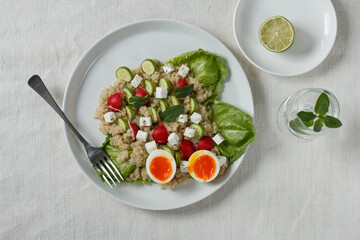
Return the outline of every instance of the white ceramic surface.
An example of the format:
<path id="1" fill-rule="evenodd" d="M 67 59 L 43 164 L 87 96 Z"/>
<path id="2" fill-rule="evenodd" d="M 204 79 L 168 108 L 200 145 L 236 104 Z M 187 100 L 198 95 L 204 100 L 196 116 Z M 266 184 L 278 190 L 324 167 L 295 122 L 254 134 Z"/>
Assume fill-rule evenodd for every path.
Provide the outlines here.
<path id="1" fill-rule="evenodd" d="M 155 58 L 162 62 L 184 52 L 195 50 L 199 48 L 219 54 L 225 61 L 228 68 L 228 74 L 220 99 L 238 107 L 253 116 L 254 112 L 252 93 L 246 77 L 239 63 L 230 51 L 218 40 L 210 34 L 192 25 L 171 20 L 146 20 L 125 26 L 107 35 L 94 44 L 84 55 L 77 65 L 70 79 L 66 89 L 63 106 L 64 111 L 80 132 L 89 142 L 96 146 L 100 146 L 106 137 L 97 130 L 99 122 L 92 117 L 97 104 L 100 91 L 115 81 L 115 70 L 120 66 L 125 65 L 131 68 L 136 68 L 145 58 Z M 226 174 L 207 184 L 190 181 L 187 185 L 178 186 L 172 190 L 162 190 L 155 184 L 150 186 L 134 184 L 122 184 L 112 190 L 99 179 L 88 161 L 83 148 L 65 125 L 65 135 L 68 146 L 74 158 L 84 173 L 93 184 L 107 194 L 121 202 L 135 207 L 154 210 L 161 210 L 179 208 L 196 202 L 208 196 L 220 188 L 235 172 L 238 168 L 245 155 L 240 158 L 227 170 Z"/>
<path id="2" fill-rule="evenodd" d="M 302 74 L 311 70 L 320 64 L 329 54 L 335 42 L 337 30 L 337 20 L 334 8 L 330 0 L 271 0 L 239 0 L 235 12 L 233 21 L 234 33 L 239 47 L 247 59 L 255 66 L 264 71 L 275 75 L 288 76 L 293 76 Z M 282 53 L 274 53 L 265 49 L 260 42 L 258 36 L 258 30 L 263 22 L 269 18 L 278 15 L 284 16 L 293 24 L 295 31 L 295 40 L 292 46 L 286 51 Z"/>

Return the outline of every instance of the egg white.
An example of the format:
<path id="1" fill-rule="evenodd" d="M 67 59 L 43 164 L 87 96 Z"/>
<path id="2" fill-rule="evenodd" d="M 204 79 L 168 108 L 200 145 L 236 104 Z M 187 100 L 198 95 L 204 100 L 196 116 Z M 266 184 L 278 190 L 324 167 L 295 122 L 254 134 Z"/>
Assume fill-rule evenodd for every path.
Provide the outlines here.
<path id="1" fill-rule="evenodd" d="M 218 158 L 215 154 L 210 151 L 206 150 L 198 150 L 191 155 L 188 161 L 188 168 L 195 163 L 196 159 L 200 157 L 200 156 L 207 155 L 213 158 L 215 162 L 216 168 L 214 175 L 210 178 L 204 181 L 204 180 L 196 176 L 194 172 L 193 171 L 189 171 L 190 175 L 196 180 L 200 182 L 209 182 L 215 179 L 218 175 L 220 170 L 220 166 Z"/>
<path id="2" fill-rule="evenodd" d="M 173 156 L 168 152 L 164 150 L 158 149 L 151 152 L 146 161 L 146 170 L 150 178 L 155 182 L 159 184 L 163 184 L 167 183 L 173 179 L 176 173 L 176 162 Z M 164 157 L 171 161 L 170 162 L 172 167 L 172 173 L 170 177 L 167 180 L 163 181 L 159 180 L 153 176 L 153 175 L 150 170 L 150 164 L 154 158 L 158 157 L 160 156 Z"/>

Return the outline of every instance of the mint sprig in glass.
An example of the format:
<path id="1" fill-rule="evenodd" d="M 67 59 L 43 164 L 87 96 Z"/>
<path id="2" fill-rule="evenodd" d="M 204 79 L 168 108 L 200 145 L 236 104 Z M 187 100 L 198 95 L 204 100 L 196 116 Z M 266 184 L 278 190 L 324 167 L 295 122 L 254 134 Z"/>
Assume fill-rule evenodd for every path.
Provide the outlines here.
<path id="1" fill-rule="evenodd" d="M 313 126 L 313 130 L 316 132 L 320 132 L 324 124 L 329 128 L 338 128 L 342 126 L 342 125 L 341 121 L 337 118 L 330 115 L 325 115 L 329 112 L 330 101 L 328 96 L 325 92 L 321 94 L 317 100 L 314 108 L 314 112 L 310 111 L 301 111 L 297 113 L 297 115 L 304 124 L 305 126 L 309 127 Z"/>
<path id="2" fill-rule="evenodd" d="M 339 119 L 340 109 L 339 104 L 335 96 L 327 90 L 319 88 L 309 88 L 307 89 L 303 89 L 296 92 L 289 96 L 282 104 L 279 109 L 278 116 L 278 125 L 281 131 L 286 135 L 299 138 L 305 140 L 312 140 L 324 134 L 330 128 L 337 128 L 343 125 Z"/>

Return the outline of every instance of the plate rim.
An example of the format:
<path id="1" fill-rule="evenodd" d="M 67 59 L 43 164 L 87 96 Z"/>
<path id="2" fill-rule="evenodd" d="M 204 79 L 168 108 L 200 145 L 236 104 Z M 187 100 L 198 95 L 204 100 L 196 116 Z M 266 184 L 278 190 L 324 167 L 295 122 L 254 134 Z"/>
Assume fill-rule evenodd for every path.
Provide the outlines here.
<path id="1" fill-rule="evenodd" d="M 329 3 L 332 11 L 333 11 L 335 18 L 334 29 L 335 27 L 335 37 L 332 39 L 331 46 L 328 50 L 328 51 L 320 61 L 313 66 L 308 69 L 290 74 L 286 74 L 280 73 L 265 69 L 257 64 L 249 57 L 248 56 L 242 48 L 236 34 L 236 16 L 239 9 L 240 2 L 246 0 L 239 0 L 236 6 L 233 16 L 233 33 L 238 47 L 247 60 L 254 66 L 260 70 L 264 71 L 265 72 L 276 76 L 289 77 L 298 76 L 307 73 L 311 71 L 317 67 L 328 57 L 332 50 L 336 41 L 337 37 L 338 26 L 337 21 L 337 17 L 335 9 L 333 4 L 331 0 L 328 0 Z"/>
<path id="2" fill-rule="evenodd" d="M 253 118 L 253 122 L 255 121 L 254 118 L 254 100 L 250 84 L 246 75 L 239 61 L 235 56 L 225 44 L 210 33 L 203 29 L 197 26 L 181 21 L 170 19 L 155 18 L 157 19 L 146 19 L 129 23 L 121 26 L 107 33 L 94 42 L 83 54 L 72 71 L 65 89 L 62 107 L 63 111 L 66 113 L 67 109 L 66 104 L 68 100 L 70 92 L 70 85 L 74 80 L 74 76 L 82 63 L 88 56 L 97 45 L 104 40 L 113 34 L 126 28 L 131 27 L 135 25 L 152 22 L 163 22 L 174 23 L 184 25 L 187 27 L 192 28 L 212 38 L 216 41 L 220 43 L 223 47 L 227 49 L 230 54 L 236 61 L 241 70 L 244 74 L 250 90 L 249 94 L 251 97 L 251 106 L 250 108 L 252 112 L 246 112 Z M 202 200 L 210 196 L 224 186 L 232 177 L 238 170 L 241 164 L 247 153 L 250 146 L 249 145 L 245 153 L 236 161 L 240 161 L 238 165 L 234 171 L 230 175 L 227 179 L 220 183 L 218 188 L 217 188 L 208 194 L 201 197 L 189 203 L 187 202 L 173 207 L 159 208 L 148 207 L 127 201 L 119 198 L 111 194 L 97 184 L 85 171 L 80 164 L 73 149 L 71 147 L 70 140 L 72 133 L 68 127 L 64 121 L 63 127 L 66 144 L 70 152 L 73 159 L 76 163 L 85 177 L 99 190 L 104 193 L 111 198 L 126 205 L 134 207 L 141 209 L 150 210 L 160 211 L 177 209 L 189 206 Z M 89 66 L 86 72 L 90 69 L 92 65 L 101 54 L 99 54 Z M 83 81 L 86 74 L 85 72 L 84 78 L 80 81 Z M 77 139 L 75 141 L 79 142 Z"/>

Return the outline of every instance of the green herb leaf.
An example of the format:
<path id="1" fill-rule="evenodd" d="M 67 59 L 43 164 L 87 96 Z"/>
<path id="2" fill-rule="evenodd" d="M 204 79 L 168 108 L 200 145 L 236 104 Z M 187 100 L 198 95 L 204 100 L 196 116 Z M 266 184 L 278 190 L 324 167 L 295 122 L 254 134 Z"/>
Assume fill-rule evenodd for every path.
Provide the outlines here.
<path id="1" fill-rule="evenodd" d="M 149 94 L 148 94 L 144 97 L 134 96 L 130 97 L 129 102 L 129 104 L 136 108 L 143 106 L 149 99 Z"/>
<path id="2" fill-rule="evenodd" d="M 178 98 L 183 98 L 190 94 L 193 90 L 194 88 L 194 84 L 189 84 L 191 85 L 183 86 L 185 87 L 176 88 L 173 93 L 173 95 L 174 95 Z"/>
<path id="3" fill-rule="evenodd" d="M 318 114 L 323 117 L 328 111 L 329 107 L 328 103 L 323 102 L 320 106 L 318 110 Z"/>
<path id="4" fill-rule="evenodd" d="M 330 116 L 325 116 L 323 121 L 325 125 L 329 128 L 338 128 L 342 126 L 342 124 L 340 120 L 334 117 Z"/>
<path id="5" fill-rule="evenodd" d="M 317 119 L 315 122 L 314 127 L 315 128 L 313 128 L 315 132 L 320 132 L 322 128 L 323 125 L 323 121 L 321 119 Z"/>
<path id="6" fill-rule="evenodd" d="M 314 122 L 312 119 L 311 121 L 307 122 L 303 122 L 306 127 L 310 127 L 313 126 Z"/>
<path id="7" fill-rule="evenodd" d="M 322 93 L 317 100 L 314 111 L 316 111 L 314 112 L 321 115 L 320 112 L 320 108 L 323 117 L 328 111 L 328 109 L 330 105 L 330 101 L 326 93 Z M 323 107 L 322 105 L 325 103 L 325 104 Z"/>
<path id="8" fill-rule="evenodd" d="M 302 111 L 297 113 L 298 116 L 304 124 L 311 121 L 315 119 L 316 115 L 312 112 L 308 112 Z"/>
<path id="9" fill-rule="evenodd" d="M 174 120 L 183 112 L 184 108 L 184 106 L 178 105 L 174 105 L 167 109 L 159 115 L 162 120 L 163 121 L 168 123 Z"/>

